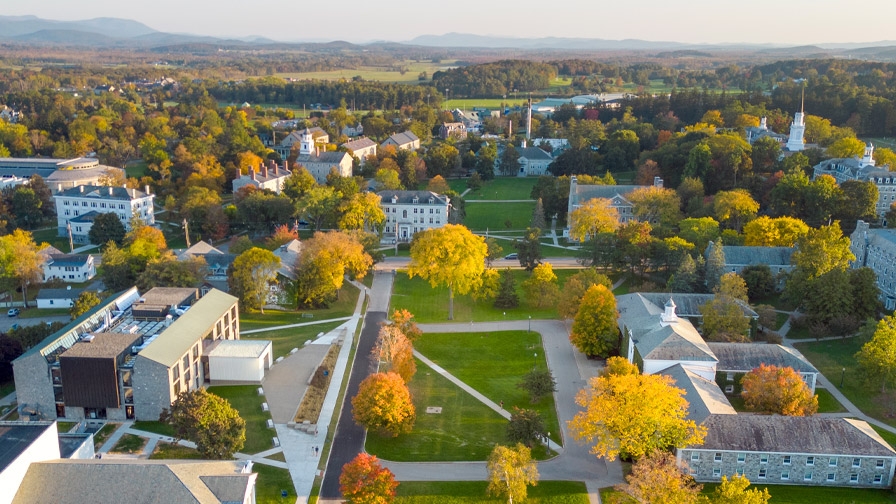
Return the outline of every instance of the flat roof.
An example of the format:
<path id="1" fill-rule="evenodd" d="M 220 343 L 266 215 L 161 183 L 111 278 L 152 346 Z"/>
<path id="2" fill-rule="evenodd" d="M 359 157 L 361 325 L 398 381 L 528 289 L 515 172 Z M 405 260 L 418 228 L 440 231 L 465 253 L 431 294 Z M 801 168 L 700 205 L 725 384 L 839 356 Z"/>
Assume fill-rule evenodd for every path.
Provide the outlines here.
<path id="1" fill-rule="evenodd" d="M 83 339 L 76 343 L 60 355 L 60 358 L 77 357 L 108 358 L 114 358 L 120 355 L 126 350 L 138 343 L 142 337 L 140 334 L 124 333 L 112 333 L 105 332 L 93 334 L 87 339 Z"/>
<path id="2" fill-rule="evenodd" d="M 0 473 L 4 470 L 14 461 L 36 440 L 54 423 L 51 422 L 0 422 Z"/>
<path id="3" fill-rule="evenodd" d="M 155 287 L 145 293 L 140 297 L 144 302 L 139 304 L 165 306 L 179 306 L 186 300 L 192 296 L 198 297 L 198 289 L 194 288 Z"/>
<path id="4" fill-rule="evenodd" d="M 257 358 L 263 355 L 268 348 L 272 346 L 272 342 L 268 340 L 221 340 L 206 354 L 211 357 Z"/>

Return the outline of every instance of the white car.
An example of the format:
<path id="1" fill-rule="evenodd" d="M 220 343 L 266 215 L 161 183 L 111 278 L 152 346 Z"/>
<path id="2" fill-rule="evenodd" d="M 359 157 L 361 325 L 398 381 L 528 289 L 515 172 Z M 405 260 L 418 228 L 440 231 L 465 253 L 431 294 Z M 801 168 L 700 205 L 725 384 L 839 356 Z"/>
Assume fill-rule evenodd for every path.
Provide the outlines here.
<path id="1" fill-rule="evenodd" d="M 10 318 L 18 316 L 20 314 L 20 310 L 17 308 L 12 308 L 8 310 L 7 314 Z"/>

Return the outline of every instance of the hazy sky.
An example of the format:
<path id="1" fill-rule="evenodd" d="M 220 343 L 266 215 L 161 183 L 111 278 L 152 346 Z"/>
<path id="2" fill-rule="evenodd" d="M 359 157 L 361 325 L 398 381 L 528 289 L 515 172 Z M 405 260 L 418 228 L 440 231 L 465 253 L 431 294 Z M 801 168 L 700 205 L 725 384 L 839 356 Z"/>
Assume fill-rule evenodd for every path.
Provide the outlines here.
<path id="1" fill-rule="evenodd" d="M 0 0 L 0 15 L 34 15 L 49 19 L 72 20 L 99 17 L 119 17 L 137 20 L 161 31 L 220 36 L 264 36 L 278 40 L 345 40 L 356 42 L 375 40 L 405 41 L 422 34 L 442 34 L 452 32 L 521 37 L 548 36 L 679 41 L 691 43 L 761 43 L 802 44 L 832 42 L 866 42 L 896 39 L 892 26 L 896 5 L 895 0 L 867 0 L 860 2 L 841 0 L 688 0 L 676 2 L 668 0 L 641 0 L 637 2 L 585 0 L 556 0 L 549 2 L 530 0 L 495 1 L 459 0 L 438 2 L 414 0 L 347 0 L 323 2 L 271 0 L 255 2 L 239 0 L 81 0 Z"/>

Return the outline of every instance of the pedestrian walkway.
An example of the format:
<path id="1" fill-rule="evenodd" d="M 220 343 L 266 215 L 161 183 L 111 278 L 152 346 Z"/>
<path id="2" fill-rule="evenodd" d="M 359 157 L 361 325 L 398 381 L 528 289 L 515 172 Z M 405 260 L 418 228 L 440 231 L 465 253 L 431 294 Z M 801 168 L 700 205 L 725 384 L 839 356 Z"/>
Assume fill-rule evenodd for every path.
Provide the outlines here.
<path id="1" fill-rule="evenodd" d="M 349 321 L 353 318 L 351 316 L 347 317 L 344 317 L 328 319 L 299 323 L 282 325 L 250 330 L 241 330 L 240 335 L 254 334 L 271 331 L 285 329 L 309 326 L 341 321 Z"/>

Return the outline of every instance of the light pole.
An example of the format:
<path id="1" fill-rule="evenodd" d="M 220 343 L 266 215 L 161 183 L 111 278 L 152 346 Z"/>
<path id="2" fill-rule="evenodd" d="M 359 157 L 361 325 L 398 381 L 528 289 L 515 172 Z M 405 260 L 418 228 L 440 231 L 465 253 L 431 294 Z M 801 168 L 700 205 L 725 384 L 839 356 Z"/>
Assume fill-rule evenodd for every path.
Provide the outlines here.
<path id="1" fill-rule="evenodd" d="M 842 388 L 843 386 L 844 379 L 845 375 L 845 367 L 843 367 L 841 373 L 841 378 L 839 387 Z"/>
<path id="2" fill-rule="evenodd" d="M 528 328 L 527 332 L 531 332 L 531 315 L 529 315 L 528 318 Z"/>
<path id="3" fill-rule="evenodd" d="M 537 367 L 537 358 L 538 354 L 536 351 L 534 354 L 534 358 L 533 369 L 536 369 Z"/>

